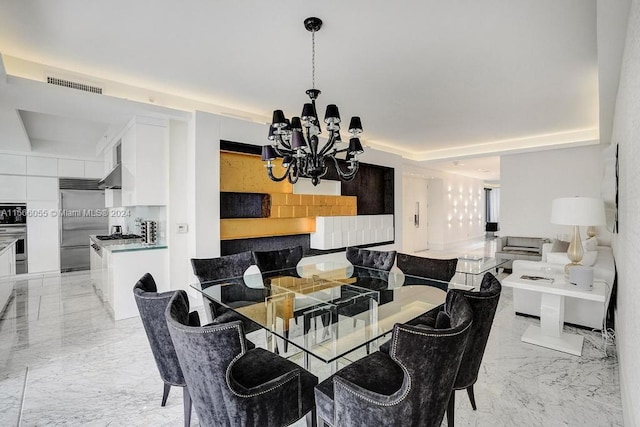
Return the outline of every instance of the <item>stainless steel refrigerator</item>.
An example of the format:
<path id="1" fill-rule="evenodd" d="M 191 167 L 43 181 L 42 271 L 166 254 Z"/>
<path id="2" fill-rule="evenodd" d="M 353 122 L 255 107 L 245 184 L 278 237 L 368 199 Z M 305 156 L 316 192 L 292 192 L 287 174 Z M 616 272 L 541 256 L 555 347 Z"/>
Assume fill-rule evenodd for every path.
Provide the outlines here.
<path id="1" fill-rule="evenodd" d="M 98 189 L 98 180 L 68 179 L 60 179 L 60 209 L 59 213 L 60 235 L 60 256 L 61 272 L 65 272 L 81 270 L 86 270 L 90 268 L 90 247 L 89 236 L 93 234 L 98 235 L 108 233 L 108 218 L 106 214 L 104 190 Z"/>

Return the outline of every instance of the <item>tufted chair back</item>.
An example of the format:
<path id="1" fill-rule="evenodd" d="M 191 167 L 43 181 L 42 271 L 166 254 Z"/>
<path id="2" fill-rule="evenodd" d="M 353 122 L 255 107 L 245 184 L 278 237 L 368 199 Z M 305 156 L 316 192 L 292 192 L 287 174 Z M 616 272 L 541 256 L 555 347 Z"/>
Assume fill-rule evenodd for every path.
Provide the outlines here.
<path id="1" fill-rule="evenodd" d="M 164 314 L 166 308 L 175 291 L 157 293 L 157 286 L 151 274 L 147 273 L 134 286 L 134 296 L 146 334 L 148 338 L 157 367 L 164 382 L 172 385 L 185 386 L 183 374 L 165 321 Z"/>
<path id="2" fill-rule="evenodd" d="M 355 266 L 359 266 L 381 270 L 390 271 L 394 264 L 396 255 L 396 251 L 380 251 L 370 250 L 352 247 L 348 247 L 346 250 L 346 257 L 349 262 Z"/>
<path id="3" fill-rule="evenodd" d="M 450 316 L 443 313 L 442 318 L 435 326 L 398 324 L 394 326 L 392 338 L 388 355 L 381 352 L 376 352 L 359 360 L 337 372 L 333 377 L 320 384 L 316 389 L 316 403 L 319 416 L 333 425 L 340 426 L 364 425 L 407 426 L 439 426 L 444 416 L 452 389 L 472 324 L 472 312 L 468 303 L 462 295 L 454 297 Z"/>
<path id="4" fill-rule="evenodd" d="M 177 352 L 201 425 L 210 426 L 218 425 L 225 426 L 239 425 L 246 426 L 288 426 L 313 409 L 313 388 L 317 383 L 317 378 L 295 364 L 266 350 L 258 348 L 249 349 L 246 344 L 244 329 L 240 321 L 196 327 L 188 326 L 189 301 L 185 291 L 179 290 L 172 298 L 165 312 L 166 322 Z"/>
<path id="5" fill-rule="evenodd" d="M 191 259 L 194 274 L 198 277 L 202 288 L 208 288 L 208 282 L 222 279 L 242 277 L 246 270 L 254 264 L 252 251 L 241 252 L 241 253 L 213 258 Z M 247 287 L 241 279 L 233 286 L 226 286 L 222 288 L 220 297 L 223 302 L 232 306 L 246 305 L 254 302 L 263 301 L 267 294 L 266 289 L 255 289 Z M 212 321 L 220 323 L 237 320 L 242 320 L 246 331 L 250 332 L 260 329 L 259 325 L 245 319 L 218 303 L 205 298 L 205 303 L 209 307 Z"/>
<path id="6" fill-rule="evenodd" d="M 445 304 L 446 311 L 451 304 L 450 299 L 457 295 L 464 295 L 472 308 L 473 314 L 473 324 L 467 345 L 454 387 L 456 389 L 463 389 L 473 385 L 476 381 L 495 315 L 501 292 L 501 285 L 497 278 L 490 273 L 486 273 L 483 278 L 479 292 L 456 290 L 451 290 L 447 296 L 447 301 Z"/>
<path id="7" fill-rule="evenodd" d="M 201 283 L 203 282 L 225 278 L 229 278 L 242 276 L 249 267 L 254 264 L 251 250 L 236 254 L 212 258 L 204 258 L 200 259 L 192 258 L 191 261 L 194 273 L 198 278 Z"/>
<path id="8" fill-rule="evenodd" d="M 290 269 L 295 268 L 303 256 L 303 250 L 302 246 L 296 246 L 296 247 L 270 251 L 254 251 L 253 256 L 255 263 L 263 274 L 263 276 L 268 277 L 270 272 L 277 270 Z"/>
<path id="9" fill-rule="evenodd" d="M 457 258 L 449 259 L 437 259 L 414 256 L 402 253 L 397 253 L 397 266 L 405 274 L 434 279 L 449 283 L 455 274 L 458 260 Z"/>

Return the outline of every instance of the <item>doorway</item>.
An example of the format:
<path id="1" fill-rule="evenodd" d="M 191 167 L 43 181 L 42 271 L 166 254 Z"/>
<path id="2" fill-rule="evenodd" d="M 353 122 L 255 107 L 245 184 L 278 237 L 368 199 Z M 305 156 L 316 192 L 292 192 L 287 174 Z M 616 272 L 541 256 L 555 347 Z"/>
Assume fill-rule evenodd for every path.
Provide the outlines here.
<path id="1" fill-rule="evenodd" d="M 412 176 L 404 176 L 403 183 L 403 250 L 409 253 L 411 253 L 429 250 L 428 237 L 428 179 Z"/>

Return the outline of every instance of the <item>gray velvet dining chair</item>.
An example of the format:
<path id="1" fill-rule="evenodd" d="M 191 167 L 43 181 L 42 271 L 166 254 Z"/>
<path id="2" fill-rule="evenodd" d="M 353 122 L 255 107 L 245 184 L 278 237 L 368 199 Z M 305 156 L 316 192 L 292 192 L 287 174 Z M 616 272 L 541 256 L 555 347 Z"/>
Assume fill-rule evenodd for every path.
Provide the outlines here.
<path id="1" fill-rule="evenodd" d="M 346 257 L 349 262 L 355 266 L 357 266 L 369 268 L 386 271 L 390 271 L 395 262 L 396 255 L 396 251 L 382 251 L 370 250 L 353 247 L 348 247 L 346 250 Z"/>
<path id="2" fill-rule="evenodd" d="M 440 314 L 437 324 L 432 326 L 395 324 L 389 354 L 377 351 L 345 367 L 318 385 L 315 390 L 316 404 L 319 425 L 327 423 L 333 426 L 439 426 L 443 419 L 472 325 L 472 311 L 466 299 L 460 294 L 449 314 Z"/>
<path id="3" fill-rule="evenodd" d="M 455 390 L 466 389 L 473 410 L 477 410 L 473 386 L 477 381 L 483 356 L 486 348 L 501 293 L 501 283 L 492 273 L 485 273 L 478 292 L 458 290 L 452 290 L 453 293 L 463 295 L 467 300 L 473 311 L 473 324 L 470 335 L 463 357 L 461 365 L 454 384 L 454 391 L 451 395 L 447 411 L 447 422 L 450 427 L 454 427 Z M 448 295 L 445 309 L 450 305 Z"/>
<path id="4" fill-rule="evenodd" d="M 477 382 L 482 360 L 492 326 L 501 293 L 501 285 L 498 279 L 490 273 L 485 273 L 478 292 L 453 289 L 448 292 L 445 303 L 408 323 L 412 325 L 421 324 L 434 325 L 441 314 L 451 312 L 453 306 L 460 297 L 464 297 L 473 311 L 473 321 L 467 345 L 464 352 L 461 365 L 456 377 L 447 410 L 447 422 L 448 426 L 454 427 L 455 391 L 466 389 L 473 410 L 477 410 L 473 385 Z M 391 341 L 380 346 L 380 351 L 387 353 L 390 351 Z"/>
<path id="5" fill-rule="evenodd" d="M 409 277 L 405 281 L 405 285 L 414 285 L 418 284 L 435 286 L 445 289 L 456 273 L 456 269 L 458 261 L 458 258 L 446 259 L 439 259 L 415 256 L 402 253 L 397 253 L 397 267 L 406 275 L 417 276 L 421 279 L 417 280 Z M 431 282 L 427 279 L 436 279 Z"/>
<path id="6" fill-rule="evenodd" d="M 296 246 L 296 247 L 267 251 L 253 251 L 253 257 L 255 263 L 265 278 L 272 276 L 271 272 L 287 269 L 294 269 L 302 258 L 303 256 L 303 250 L 302 246 Z"/>
<path id="7" fill-rule="evenodd" d="M 158 293 L 156 284 L 151 274 L 147 273 L 135 284 L 133 290 L 134 296 L 147 337 L 161 378 L 164 384 L 161 406 L 165 406 L 171 386 L 183 387 L 184 425 L 189 427 L 191 416 L 191 398 L 179 362 L 165 319 L 165 311 L 175 291 Z M 199 325 L 199 318 L 197 312 L 187 313 L 188 324 Z"/>
<path id="8" fill-rule="evenodd" d="M 211 258 L 191 258 L 193 271 L 203 288 L 207 288 L 207 282 L 224 279 L 239 278 L 254 264 L 252 251 L 248 251 L 235 254 Z M 235 286 L 222 287 L 220 298 L 230 307 L 238 307 L 264 301 L 268 293 L 266 289 L 259 289 L 249 288 L 240 279 Z M 226 307 L 205 297 L 205 303 L 209 308 L 212 322 L 223 323 L 235 320 L 241 320 L 247 333 L 259 330 L 260 326 L 254 322 L 248 320 Z"/>
<path id="9" fill-rule="evenodd" d="M 265 286 L 269 287 L 270 283 L 269 278 L 278 275 L 286 274 L 295 277 L 299 277 L 296 268 L 297 265 L 303 257 L 303 250 L 302 246 L 295 246 L 295 247 L 276 250 L 264 251 L 253 251 L 253 257 L 254 261 L 261 273 L 264 280 Z M 288 319 L 283 319 L 285 322 L 283 333 L 286 338 L 283 343 L 283 349 L 285 353 L 288 351 L 288 342 L 289 330 Z M 294 320 L 297 324 L 297 316 L 294 316 Z M 278 347 L 276 342 L 276 351 L 278 351 Z M 296 308 L 294 304 L 294 312 Z"/>
<path id="10" fill-rule="evenodd" d="M 347 247 L 346 252 L 346 258 L 356 269 L 353 273 L 359 277 L 359 286 L 379 292 L 381 300 L 392 296 L 392 292 L 384 292 L 388 284 L 388 276 L 384 272 L 389 272 L 395 263 L 396 251 L 381 251 L 371 250 L 354 247 Z M 365 270 L 358 270 L 357 267 L 363 267 L 378 270 L 383 272 L 368 272 Z M 353 307 L 351 317 L 363 310 L 363 308 Z M 367 355 L 370 351 L 370 345 L 367 343 Z M 353 322 L 355 328 L 357 320 L 354 316 Z"/>
<path id="11" fill-rule="evenodd" d="M 188 325 L 189 304 L 186 292 L 181 290 L 174 295 L 165 312 L 166 320 L 200 423 L 207 426 L 287 426 L 306 415 L 311 424 L 315 423 L 314 397 L 313 391 L 318 382 L 317 377 L 291 361 L 261 348 L 249 349 L 246 344 L 243 325 L 240 321 L 196 327 Z"/>

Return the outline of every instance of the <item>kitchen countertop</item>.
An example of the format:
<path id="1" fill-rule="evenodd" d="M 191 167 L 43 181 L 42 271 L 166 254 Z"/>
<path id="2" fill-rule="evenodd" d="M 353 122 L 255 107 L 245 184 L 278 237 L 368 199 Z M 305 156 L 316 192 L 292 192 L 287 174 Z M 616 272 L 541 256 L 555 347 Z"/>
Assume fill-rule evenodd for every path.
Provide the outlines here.
<path id="1" fill-rule="evenodd" d="M 0 239 L 0 255 L 1 255 L 9 248 L 16 243 L 18 239 L 14 238 L 10 238 L 6 239 Z"/>
<path id="2" fill-rule="evenodd" d="M 149 244 L 143 243 L 136 239 L 130 239 L 133 240 L 129 243 L 115 244 L 104 243 L 110 241 L 102 241 L 97 239 L 95 235 L 91 235 L 90 237 L 93 242 L 112 253 L 132 252 L 134 251 L 149 250 L 168 249 L 168 244 L 160 242 L 155 244 Z"/>

